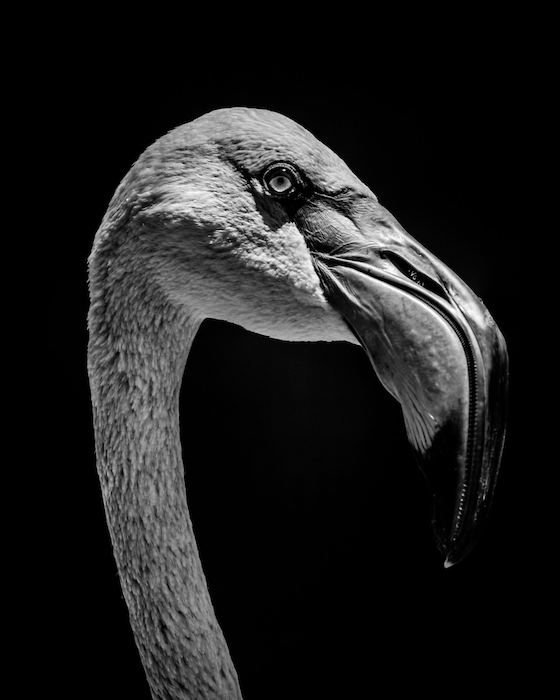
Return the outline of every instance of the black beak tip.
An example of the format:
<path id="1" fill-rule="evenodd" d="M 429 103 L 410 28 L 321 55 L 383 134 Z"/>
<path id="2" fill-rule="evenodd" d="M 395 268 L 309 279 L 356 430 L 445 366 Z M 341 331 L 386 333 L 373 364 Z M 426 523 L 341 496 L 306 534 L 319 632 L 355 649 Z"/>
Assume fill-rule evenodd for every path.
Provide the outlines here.
<path id="1" fill-rule="evenodd" d="M 472 550 L 474 546 L 474 542 L 469 543 L 453 541 L 444 543 L 438 542 L 438 547 L 443 557 L 443 565 L 445 569 L 449 569 L 463 561 Z"/>
<path id="2" fill-rule="evenodd" d="M 470 550 L 462 551 L 464 552 L 454 550 L 452 547 L 447 552 L 444 559 L 443 563 L 444 569 L 448 569 L 453 567 L 462 561 L 466 556 Z"/>
<path id="3" fill-rule="evenodd" d="M 433 521 L 432 526 L 436 545 L 443 559 L 443 565 L 445 569 L 449 569 L 462 561 L 471 550 L 471 547 L 466 547 L 449 535 L 449 532 L 444 528 L 438 525 L 437 521 Z"/>
<path id="4" fill-rule="evenodd" d="M 438 548 L 442 556 L 443 560 L 443 566 L 445 570 L 451 568 L 460 562 L 465 556 L 454 550 L 454 548 L 449 544 L 445 544 L 438 542 Z"/>
<path id="5" fill-rule="evenodd" d="M 444 568 L 449 568 L 458 562 L 461 557 L 457 557 L 452 536 L 452 522 L 451 517 L 448 513 L 446 518 L 441 518 L 441 508 L 442 500 L 436 499 L 434 506 L 434 511 L 432 519 L 432 530 L 435 544 L 443 559 Z"/>

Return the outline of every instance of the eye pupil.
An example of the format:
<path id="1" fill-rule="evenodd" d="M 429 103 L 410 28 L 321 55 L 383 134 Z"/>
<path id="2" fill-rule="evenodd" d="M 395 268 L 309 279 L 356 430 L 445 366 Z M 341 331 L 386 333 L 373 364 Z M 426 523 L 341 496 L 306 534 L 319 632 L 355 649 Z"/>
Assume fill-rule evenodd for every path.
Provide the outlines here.
<path id="1" fill-rule="evenodd" d="M 289 190 L 292 186 L 292 182 L 288 176 L 284 174 L 280 174 L 275 176 L 270 179 L 269 183 L 271 188 L 277 192 L 285 192 Z"/>

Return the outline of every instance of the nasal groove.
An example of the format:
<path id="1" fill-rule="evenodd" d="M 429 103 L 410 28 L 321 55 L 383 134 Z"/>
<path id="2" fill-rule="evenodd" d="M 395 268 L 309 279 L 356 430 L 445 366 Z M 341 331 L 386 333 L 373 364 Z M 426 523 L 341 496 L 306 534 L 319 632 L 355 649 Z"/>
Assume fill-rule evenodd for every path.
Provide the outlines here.
<path id="1" fill-rule="evenodd" d="M 415 283 L 447 301 L 449 300 L 444 288 L 437 282 L 427 275 L 413 267 L 408 261 L 392 251 L 387 250 L 380 253 L 380 255 L 391 262 L 402 274 Z"/>

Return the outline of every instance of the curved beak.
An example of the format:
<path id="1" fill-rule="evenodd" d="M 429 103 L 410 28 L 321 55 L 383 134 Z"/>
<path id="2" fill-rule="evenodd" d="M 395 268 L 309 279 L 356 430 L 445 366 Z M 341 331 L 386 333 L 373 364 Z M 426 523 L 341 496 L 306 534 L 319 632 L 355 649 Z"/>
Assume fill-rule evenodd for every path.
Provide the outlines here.
<path id="1" fill-rule="evenodd" d="M 305 221 L 316 268 L 329 301 L 338 309 L 366 352 L 382 384 L 401 404 L 408 438 L 414 449 L 434 495 L 433 529 L 447 568 L 466 556 L 476 542 L 490 505 L 500 463 L 505 433 L 508 374 L 508 356 L 503 336 L 480 299 L 446 266 L 411 237 L 385 209 L 373 202 L 352 215 L 352 234 L 339 228 L 334 246 L 326 245 L 323 227 L 319 246 L 313 246 L 313 224 L 325 220 L 325 214 L 316 219 L 309 210 Z"/>

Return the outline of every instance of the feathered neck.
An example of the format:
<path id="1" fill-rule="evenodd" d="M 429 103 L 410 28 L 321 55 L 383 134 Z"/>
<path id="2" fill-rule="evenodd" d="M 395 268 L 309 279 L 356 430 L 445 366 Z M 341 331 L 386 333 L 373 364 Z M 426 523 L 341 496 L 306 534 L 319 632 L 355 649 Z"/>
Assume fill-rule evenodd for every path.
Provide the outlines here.
<path id="1" fill-rule="evenodd" d="M 229 652 L 212 607 L 191 524 L 187 505 L 179 430 L 178 399 L 183 371 L 200 319 L 172 305 L 152 282 L 142 265 L 128 265 L 126 257 L 100 246 L 90 261 L 90 295 L 88 365 L 92 397 L 97 463 L 105 510 L 122 587 L 136 639 L 153 697 L 169 700 L 201 699 L 229 700 L 242 698 L 237 678 Z"/>

